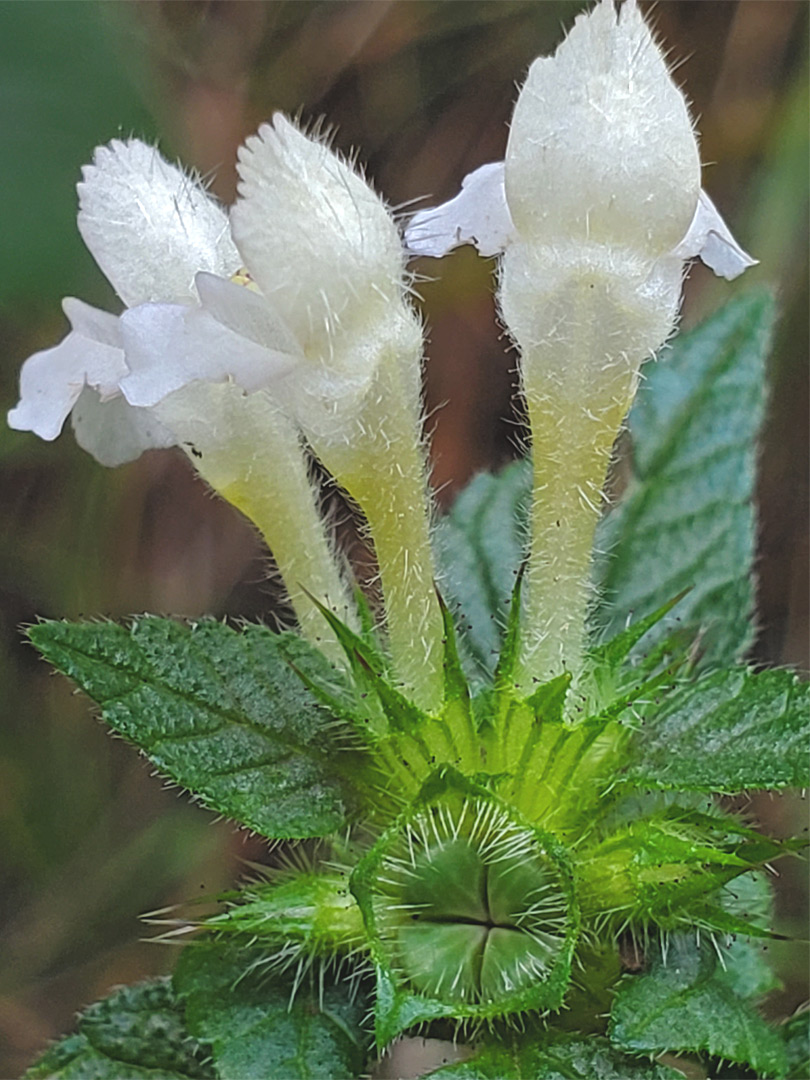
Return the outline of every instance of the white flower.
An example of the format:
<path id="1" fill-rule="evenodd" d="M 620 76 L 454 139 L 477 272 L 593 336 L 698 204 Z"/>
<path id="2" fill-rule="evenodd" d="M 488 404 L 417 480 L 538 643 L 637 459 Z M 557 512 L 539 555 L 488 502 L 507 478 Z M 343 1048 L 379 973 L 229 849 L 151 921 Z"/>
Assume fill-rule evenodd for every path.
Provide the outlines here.
<path id="1" fill-rule="evenodd" d="M 128 308 L 118 319 L 67 301 L 73 330 L 58 347 L 28 359 L 22 370 L 20 403 L 9 415 L 9 424 L 54 439 L 72 408 L 78 440 L 106 465 L 131 460 L 148 446 L 182 445 L 204 478 L 259 525 L 276 557 L 300 619 L 314 633 L 323 627 L 304 590 L 347 611 L 341 574 L 325 539 L 301 444 L 301 435 L 366 514 L 378 557 L 393 666 L 421 704 L 432 707 L 440 697 L 442 617 L 435 594 L 428 531 L 429 509 L 420 413 L 421 325 L 407 301 L 408 282 L 401 239 L 392 215 L 362 177 L 320 140 L 310 139 L 278 115 L 239 151 L 239 197 L 229 217 L 200 187 L 137 140 L 99 149 L 81 184 L 79 226 L 86 243 Z"/>
<path id="2" fill-rule="evenodd" d="M 70 299 L 63 304 L 73 329 L 59 345 L 29 358 L 21 369 L 21 402 L 9 413 L 9 424 L 53 440 L 71 411 L 77 440 L 103 464 L 114 465 L 134 459 L 146 448 L 182 445 L 206 480 L 258 524 L 271 546 L 304 630 L 323 638 L 324 622 L 300 586 L 347 614 L 348 604 L 341 573 L 325 534 L 297 426 L 264 391 L 300 364 L 304 352 L 293 331 L 262 296 L 235 281 L 250 281 L 241 270 L 245 261 L 232 238 L 228 215 L 199 184 L 140 141 L 129 140 L 98 149 L 79 186 L 79 228 L 90 251 L 127 306 L 119 318 Z M 293 131 L 280 117 L 276 125 Z"/>
<path id="3" fill-rule="evenodd" d="M 274 398 L 313 436 L 347 438 L 347 428 L 369 388 L 379 361 L 377 344 L 386 311 L 388 324 L 403 299 L 403 254 L 399 234 L 383 203 L 360 177 L 324 144 L 306 137 L 279 115 L 246 143 L 239 154 L 240 197 L 231 212 L 230 227 L 244 272 L 237 276 L 241 285 L 203 271 L 194 278 L 200 306 L 190 309 L 176 303 L 146 304 L 122 316 L 124 345 L 131 373 L 120 382 L 123 394 L 132 405 L 152 406 L 195 378 L 213 382 L 229 378 L 249 392 L 272 386 Z"/>
<path id="4" fill-rule="evenodd" d="M 617 14 L 613 0 L 602 0 L 578 19 L 554 56 L 534 61 L 514 109 L 505 161 L 483 166 L 465 179 L 460 194 L 442 206 L 413 215 L 405 237 L 412 253 L 439 257 L 461 243 L 474 243 L 485 256 L 501 252 L 498 297 L 501 315 L 520 351 L 520 375 L 531 423 L 534 478 L 531 542 L 526 580 L 522 679 L 546 678 L 564 669 L 580 673 L 589 593 L 589 564 L 608 456 L 636 388 L 641 363 L 661 347 L 673 328 L 680 302 L 684 262 L 696 255 L 721 275 L 732 279 L 754 262 L 737 245 L 710 200 L 701 190 L 699 149 L 686 104 L 634 0 L 626 0 Z"/>
<path id="5" fill-rule="evenodd" d="M 321 408 L 323 428 L 332 429 L 345 401 L 356 405 L 373 378 L 378 358 L 368 344 L 369 324 L 403 297 L 403 253 L 397 228 L 382 203 L 365 182 L 323 144 L 309 139 L 278 115 L 240 150 L 241 197 L 229 217 L 201 186 L 136 139 L 99 148 L 80 185 L 79 227 L 87 246 L 129 310 L 118 319 L 73 300 L 64 302 L 73 330 L 59 346 L 30 358 L 22 370 L 20 403 L 9 415 L 10 425 L 53 440 L 86 386 L 96 393 L 99 403 L 118 402 L 115 412 L 129 415 L 133 427 L 156 428 L 153 414 L 127 412 L 126 404 L 144 411 L 193 381 L 232 381 L 249 392 L 273 386 L 279 401 L 306 423 Z M 135 447 L 110 446 L 84 431 L 85 444 L 107 465 L 131 459 Z M 170 433 L 162 428 L 156 445 L 170 445 Z M 279 378 L 294 371 L 296 376 L 281 388 Z M 154 444 L 145 430 L 142 446 Z"/>

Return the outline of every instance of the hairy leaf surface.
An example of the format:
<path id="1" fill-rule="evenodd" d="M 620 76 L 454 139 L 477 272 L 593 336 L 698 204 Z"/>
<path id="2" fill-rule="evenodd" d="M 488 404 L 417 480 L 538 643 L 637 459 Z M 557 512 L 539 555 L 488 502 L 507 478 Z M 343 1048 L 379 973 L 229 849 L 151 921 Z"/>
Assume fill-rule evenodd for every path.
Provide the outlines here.
<path id="1" fill-rule="evenodd" d="M 632 1057 L 619 1051 L 604 1038 L 592 1037 L 586 1040 L 564 1037 L 556 1039 L 508 1041 L 485 1047 L 468 1061 L 443 1067 L 428 1074 L 438 1080 L 678 1080 L 682 1074 L 650 1061 Z"/>
<path id="2" fill-rule="evenodd" d="M 728 984 L 739 997 L 756 1001 L 771 991 L 780 988 L 782 984 L 768 959 L 768 943 L 760 939 L 735 934 L 722 950 L 723 962 L 715 971 L 715 978 Z M 767 873 L 762 870 L 739 876 L 725 887 L 722 893 L 722 905 L 728 912 L 764 929 L 771 929 L 773 925 L 773 899 Z"/>
<path id="3" fill-rule="evenodd" d="M 674 619 L 702 635 L 701 648 L 707 666 L 737 662 L 752 644 L 753 566 L 755 534 L 754 494 L 756 441 L 764 410 L 765 364 L 775 309 L 770 294 L 758 290 L 735 299 L 692 332 L 678 336 L 656 361 L 644 366 L 644 379 L 628 421 L 633 443 L 632 478 L 621 504 L 603 521 L 597 535 L 596 549 L 604 553 L 598 560 L 594 577 L 602 597 L 593 622 L 605 639 L 623 630 L 628 616 L 645 617 L 687 587 L 692 590 L 645 642 L 645 649 L 671 631 Z"/>
<path id="4" fill-rule="evenodd" d="M 695 938 L 684 934 L 671 936 L 666 954 L 654 956 L 649 974 L 625 977 L 617 993 L 611 1016 L 610 1032 L 612 1041 L 621 1049 L 638 1052 L 706 1052 L 712 1056 L 749 1066 L 764 1077 L 783 1077 L 788 1065 L 781 1035 L 766 1023 L 750 1004 L 736 996 L 728 983 L 715 977 L 716 959 L 710 946 L 696 947 Z"/>
<path id="5" fill-rule="evenodd" d="M 365 1070 L 370 1037 L 360 1024 L 368 1008 L 362 995 L 352 995 L 350 985 L 305 976 L 297 987 L 291 974 L 282 975 L 267 969 L 267 954 L 214 941 L 194 944 L 184 950 L 173 980 L 178 996 L 186 1002 L 186 1020 L 190 1030 L 211 1044 L 218 1075 L 228 1078 L 254 1078 L 260 1080 L 347 1080 L 360 1075 Z"/>
<path id="6" fill-rule="evenodd" d="M 175 998 L 170 982 L 162 979 L 123 988 L 84 1011 L 79 1018 L 77 1033 L 62 1040 L 50 1048 L 25 1074 L 26 1080 L 151 1080 L 208 1080 L 215 1076 L 210 1059 L 210 1050 L 192 1038 L 184 1025 L 182 1008 Z"/>
<path id="7" fill-rule="evenodd" d="M 630 772 L 639 782 L 664 788 L 734 793 L 743 789 L 771 789 L 810 784 L 810 684 L 800 682 L 794 674 L 783 669 L 754 673 L 742 668 L 720 671 L 680 688 L 653 711 L 633 742 L 635 761 Z"/>
<path id="8" fill-rule="evenodd" d="M 788 1061 L 788 1077 L 792 1080 L 801 1080 L 810 1075 L 810 1013 L 805 1009 L 790 1018 L 782 1027 L 781 1031 L 785 1044 Z"/>
<path id="9" fill-rule="evenodd" d="M 109 726 L 140 747 L 164 774 L 196 794 L 205 805 L 269 837 L 302 837 L 320 835 L 342 826 L 346 819 L 345 789 L 336 771 L 342 759 L 334 753 L 335 722 L 306 689 L 281 655 L 282 638 L 293 637 L 297 646 L 305 647 L 295 635 L 276 635 L 264 626 L 251 625 L 238 632 L 218 622 L 206 621 L 187 627 L 166 619 L 143 616 L 126 628 L 112 623 L 75 624 L 48 622 L 30 628 L 29 636 L 46 659 L 76 682 L 100 707 Z"/>

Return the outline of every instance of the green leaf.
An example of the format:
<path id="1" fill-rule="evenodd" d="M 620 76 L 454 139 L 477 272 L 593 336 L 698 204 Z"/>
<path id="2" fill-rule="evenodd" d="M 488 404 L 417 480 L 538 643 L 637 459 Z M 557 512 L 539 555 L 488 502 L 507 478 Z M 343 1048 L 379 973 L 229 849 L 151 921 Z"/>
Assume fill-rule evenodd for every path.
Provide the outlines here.
<path id="1" fill-rule="evenodd" d="M 351 725 L 365 739 L 369 734 L 364 730 L 367 725 L 376 737 L 387 732 L 387 722 L 381 705 L 375 694 L 369 692 L 370 684 L 367 674 L 368 669 L 357 663 L 353 664 L 352 678 L 329 662 L 323 653 L 295 634 L 285 633 L 278 635 L 278 653 L 289 665 L 291 669 L 329 713 Z"/>
<path id="2" fill-rule="evenodd" d="M 445 1020 L 453 1017 L 455 1007 L 439 1001 L 434 998 L 414 993 L 397 985 L 391 973 L 383 967 L 378 967 L 376 974 L 375 1015 L 375 1034 L 378 1047 L 384 1048 L 409 1029 L 436 1020 Z"/>
<path id="3" fill-rule="evenodd" d="M 767 944 L 751 937 L 737 935 L 722 949 L 723 962 L 714 975 L 719 981 L 727 983 L 736 995 L 743 998 L 753 1000 L 761 998 L 771 991 L 780 988 L 782 984 L 767 959 Z M 722 905 L 730 914 L 764 929 L 770 929 L 773 921 L 773 899 L 767 874 L 763 872 L 753 872 L 739 876 L 724 888 L 721 898 Z"/>
<path id="4" fill-rule="evenodd" d="M 169 981 L 161 979 L 123 988 L 80 1014 L 77 1033 L 62 1040 L 50 1048 L 25 1074 L 25 1080 L 168 1080 L 186 1078 L 205 1080 L 215 1076 L 210 1063 L 210 1051 L 190 1036 L 184 1025 L 182 1008 L 175 998 Z"/>
<path id="5" fill-rule="evenodd" d="M 793 673 L 779 669 L 755 674 L 743 668 L 717 672 L 680 688 L 651 713 L 633 741 L 634 759 L 630 774 L 634 782 L 663 788 L 731 793 L 746 789 L 771 789 L 789 786 L 801 787 L 810 784 L 810 684 L 801 683 Z"/>
<path id="6" fill-rule="evenodd" d="M 346 788 L 339 773 L 345 757 L 336 751 L 337 722 L 316 702 L 280 654 L 283 637 L 255 624 L 237 632 L 214 620 L 187 627 L 160 618 L 142 617 L 127 628 L 112 624 L 77 624 L 46 622 L 30 628 L 29 637 L 47 660 L 77 683 L 101 708 L 109 726 L 143 749 L 160 771 L 196 794 L 205 805 L 270 838 L 318 836 L 344 826 L 347 814 Z"/>
<path id="7" fill-rule="evenodd" d="M 499 656 L 518 567 L 524 555 L 530 487 L 530 470 L 526 461 L 517 461 L 496 474 L 477 475 L 458 497 L 450 510 L 437 524 L 434 534 L 435 551 L 439 570 L 439 586 L 449 605 L 457 614 L 461 643 L 471 676 L 480 680 L 490 681 Z"/>
<path id="8" fill-rule="evenodd" d="M 787 1061 L 782 1039 L 759 1015 L 751 1005 L 737 997 L 727 983 L 715 977 L 716 957 L 710 947 L 696 948 L 695 938 L 684 935 L 671 935 L 666 952 L 654 953 L 649 974 L 625 977 L 618 990 L 611 1015 L 610 1034 L 612 1042 L 622 1049 L 637 1052 L 706 1052 L 713 1056 L 751 1067 L 764 1077 L 784 1077 Z"/>
<path id="9" fill-rule="evenodd" d="M 619 633 L 602 644 L 590 649 L 590 660 L 594 667 L 616 668 L 629 656 L 635 645 L 673 609 L 679 604 L 688 593 L 688 589 L 682 591 L 644 618 L 636 620 Z"/>
<path id="10" fill-rule="evenodd" d="M 190 1031 L 210 1044 L 219 1076 L 244 1080 L 342 1080 L 359 1075 L 365 1070 L 370 1038 L 360 1024 L 368 1009 L 362 994 L 352 994 L 349 982 L 333 983 L 329 980 L 302 978 L 298 987 L 293 977 L 270 970 L 268 953 L 223 945 L 220 941 L 197 942 L 184 950 L 174 976 L 175 990 L 186 1006 L 186 1021 Z"/>
<path id="11" fill-rule="evenodd" d="M 682 1080 L 682 1074 L 648 1060 L 640 1060 L 622 1053 L 602 1037 L 590 1037 L 586 1040 L 560 1037 L 531 1041 L 525 1039 L 501 1042 L 486 1046 L 468 1061 L 443 1067 L 428 1074 L 438 1080 Z"/>
<path id="12" fill-rule="evenodd" d="M 787 1020 L 782 1026 L 781 1031 L 785 1045 L 788 1059 L 788 1077 L 792 1080 L 804 1080 L 810 1073 L 810 1013 L 805 1009 Z"/>
<path id="13" fill-rule="evenodd" d="M 765 363 L 774 315 L 773 299 L 761 290 L 738 297 L 692 332 L 679 336 L 657 361 L 644 367 L 645 379 L 628 420 L 633 442 L 633 475 L 623 502 L 600 524 L 595 550 L 607 553 L 597 560 L 595 579 L 602 600 L 593 617 L 602 637 L 609 638 L 623 630 L 629 613 L 638 618 L 648 615 L 685 588 L 693 588 L 668 619 L 652 629 L 644 645 L 649 646 L 672 631 L 673 619 L 702 634 L 701 647 L 707 666 L 737 662 L 752 643 L 753 586 L 751 577 L 755 536 L 754 495 L 756 440 L 763 416 Z"/>

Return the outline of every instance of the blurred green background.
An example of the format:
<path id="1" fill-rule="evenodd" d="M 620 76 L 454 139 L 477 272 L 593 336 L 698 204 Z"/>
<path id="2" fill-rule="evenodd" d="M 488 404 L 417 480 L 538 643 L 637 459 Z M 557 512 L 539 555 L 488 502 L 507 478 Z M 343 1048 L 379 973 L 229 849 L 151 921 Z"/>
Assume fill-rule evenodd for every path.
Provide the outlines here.
<path id="1" fill-rule="evenodd" d="M 451 196 L 467 170 L 503 156 L 514 89 L 533 57 L 554 47 L 582 4 L 575 0 L 172 0 L 125 0 L 117 3 L 5 1 L 0 7 L 0 387 L 3 411 L 15 403 L 17 372 L 26 355 L 56 342 L 66 330 L 58 300 L 69 294 L 117 311 L 116 299 L 80 242 L 75 223 L 75 182 L 97 143 L 132 134 L 159 141 L 165 153 L 201 170 L 224 201 L 234 198 L 236 148 L 275 109 L 335 125 L 338 148 L 359 147 L 370 176 L 393 205 Z M 109 737 L 63 679 L 52 678 L 19 633 L 35 617 L 120 616 L 146 610 L 163 614 L 271 617 L 277 599 L 264 552 L 249 525 L 230 508 L 210 497 L 179 453 L 154 451 L 120 470 L 105 470 L 77 448 L 69 430 L 53 446 L 0 425 L 0 868 L 0 1076 L 16 1076 L 50 1038 L 71 1027 L 73 1012 L 119 984 L 172 967 L 172 949 L 152 943 L 138 913 L 218 892 L 241 874 L 244 859 L 262 859 L 265 847 L 167 790 L 132 749 Z M 771 402 L 761 455 L 758 661 L 807 667 L 808 76 L 808 5 L 800 0 L 664 0 L 652 13 L 702 131 L 705 186 L 759 266 L 731 286 L 696 265 L 687 284 L 683 321 L 690 325 L 740 289 L 765 281 L 778 292 L 781 320 L 771 366 Z M 418 270 L 442 277 L 421 286 L 429 332 L 426 391 L 434 429 L 434 481 L 444 505 L 476 470 L 498 466 L 517 453 L 524 433 L 513 399 L 513 362 L 495 322 L 490 289 L 491 264 L 464 250 Z M 804 936 L 807 892 L 801 863 L 779 867 L 779 927 Z M 768 1004 L 773 1015 L 786 1015 L 805 997 L 806 953 L 776 946 L 786 988 Z M 790 798 L 758 798 L 750 809 L 767 828 L 784 833 L 805 826 L 805 804 Z"/>

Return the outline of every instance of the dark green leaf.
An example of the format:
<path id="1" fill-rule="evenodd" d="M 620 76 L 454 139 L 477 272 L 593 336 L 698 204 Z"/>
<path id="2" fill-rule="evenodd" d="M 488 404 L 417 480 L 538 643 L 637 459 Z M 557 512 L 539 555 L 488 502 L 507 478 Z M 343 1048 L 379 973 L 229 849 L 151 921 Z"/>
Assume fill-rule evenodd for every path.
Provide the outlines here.
<path id="1" fill-rule="evenodd" d="M 729 985 L 735 994 L 746 999 L 757 999 L 780 987 L 781 982 L 768 961 L 767 943 L 749 936 L 735 936 L 722 950 L 723 964 L 716 969 L 715 978 Z M 722 906 L 731 914 L 764 929 L 771 929 L 773 920 L 773 900 L 767 874 L 763 872 L 753 872 L 739 876 L 724 888 L 721 895 Z"/>
<path id="2" fill-rule="evenodd" d="M 312 697 L 280 654 L 280 636 L 261 626 L 247 626 L 240 633 L 211 620 L 187 627 L 165 619 L 144 616 L 127 628 L 112 624 L 75 624 L 48 622 L 30 628 L 29 635 L 42 654 L 97 702 L 110 726 L 143 749 L 160 771 L 196 794 L 205 805 L 269 837 L 301 837 L 318 835 L 340 828 L 346 820 L 345 790 L 336 771 L 344 759 L 335 750 L 335 721 Z"/>
<path id="3" fill-rule="evenodd" d="M 716 666 L 738 661 L 752 643 L 753 586 L 751 576 L 755 540 L 754 492 L 756 439 L 763 416 L 764 369 L 773 319 L 773 300 L 768 293 L 755 292 L 737 298 L 691 333 L 679 336 L 657 361 L 644 367 L 645 379 L 628 420 L 634 448 L 633 476 L 623 501 L 600 525 L 595 549 L 608 553 L 599 560 L 595 575 L 602 600 L 594 619 L 605 638 L 623 630 L 629 613 L 638 618 L 648 615 L 684 588 L 693 588 L 668 619 L 654 628 L 645 643 L 647 647 L 670 632 L 674 619 L 703 634 L 701 645 L 706 663 Z"/>
<path id="4" fill-rule="evenodd" d="M 801 683 L 792 672 L 776 670 L 755 674 L 743 668 L 717 672 L 696 682 L 682 686 L 651 713 L 634 740 L 635 761 L 630 774 L 640 783 L 673 789 L 734 792 L 744 789 L 769 789 L 790 786 L 804 786 L 810 783 L 810 684 Z"/>
<path id="5" fill-rule="evenodd" d="M 452 610 L 457 613 L 461 644 L 472 673 L 480 680 L 490 678 L 498 660 L 517 570 L 524 554 L 528 500 L 530 492 L 530 471 L 525 460 L 511 464 L 497 475 L 485 474 L 477 475 L 459 496 L 448 514 L 439 521 L 434 536 L 440 588 Z"/>
<path id="6" fill-rule="evenodd" d="M 266 953 L 226 946 L 218 941 L 197 942 L 183 951 L 173 981 L 178 995 L 186 1004 L 186 1020 L 190 1031 L 211 1044 L 218 1075 L 231 1080 L 347 1080 L 365 1071 L 370 1038 L 361 1025 L 368 1006 L 362 995 L 352 995 L 350 985 L 304 976 L 296 989 L 293 977 L 269 972 Z"/>
<path id="7" fill-rule="evenodd" d="M 167 980 L 156 980 L 119 990 L 106 999 L 91 1006 L 80 1016 L 77 1033 L 64 1039 L 52 1047 L 26 1073 L 26 1080 L 153 1080 L 207 1079 L 215 1076 L 210 1063 L 210 1050 L 193 1039 L 184 1026 L 182 1011 Z"/>
<path id="8" fill-rule="evenodd" d="M 639 1052 L 706 1052 L 713 1056 L 751 1067 L 764 1077 L 783 1077 L 786 1071 L 786 1056 L 781 1037 L 759 1015 L 751 1005 L 737 997 L 727 983 L 715 977 L 717 959 L 709 945 L 697 949 L 694 938 L 684 934 L 670 936 L 667 952 L 653 955 L 649 974 L 625 977 L 617 993 L 611 1016 L 610 1032 L 612 1041 L 621 1049 Z"/>
<path id="9" fill-rule="evenodd" d="M 599 1037 L 590 1037 L 586 1040 L 550 1038 L 534 1042 L 523 1040 L 506 1041 L 485 1047 L 468 1061 L 443 1067 L 428 1074 L 438 1080 L 682 1080 L 682 1074 L 648 1060 L 631 1057 L 612 1047 L 607 1040 Z"/>

